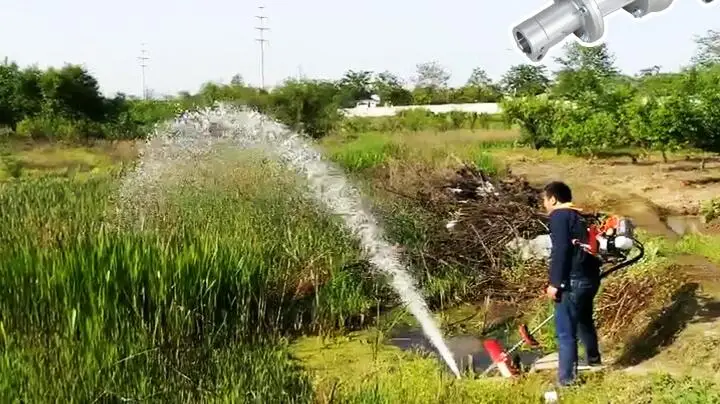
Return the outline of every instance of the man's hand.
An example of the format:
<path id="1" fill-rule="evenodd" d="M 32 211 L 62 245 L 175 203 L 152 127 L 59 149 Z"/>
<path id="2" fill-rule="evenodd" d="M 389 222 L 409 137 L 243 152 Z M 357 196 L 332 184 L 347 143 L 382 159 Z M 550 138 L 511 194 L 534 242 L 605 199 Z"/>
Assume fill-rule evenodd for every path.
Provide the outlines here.
<path id="1" fill-rule="evenodd" d="M 547 297 L 554 301 L 556 300 L 558 291 L 558 288 L 555 287 L 551 285 L 549 285 L 546 289 L 546 293 Z"/>

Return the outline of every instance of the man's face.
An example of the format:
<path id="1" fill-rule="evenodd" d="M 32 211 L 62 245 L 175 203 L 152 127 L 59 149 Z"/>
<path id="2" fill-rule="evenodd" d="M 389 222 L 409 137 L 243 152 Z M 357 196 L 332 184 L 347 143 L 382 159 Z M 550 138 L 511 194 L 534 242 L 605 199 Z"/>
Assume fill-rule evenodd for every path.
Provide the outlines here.
<path id="1" fill-rule="evenodd" d="M 553 196 L 549 196 L 545 193 L 543 193 L 543 205 L 547 212 L 551 212 L 553 209 L 557 202 L 556 198 Z"/>

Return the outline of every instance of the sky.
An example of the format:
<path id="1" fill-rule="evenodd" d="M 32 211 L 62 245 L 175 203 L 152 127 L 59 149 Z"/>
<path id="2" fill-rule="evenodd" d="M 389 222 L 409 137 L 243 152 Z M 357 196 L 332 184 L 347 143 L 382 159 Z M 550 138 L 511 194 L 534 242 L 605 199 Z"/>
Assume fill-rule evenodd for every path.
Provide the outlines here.
<path id="1" fill-rule="evenodd" d="M 511 28 L 550 3 L 536 0 L 365 0 L 361 1 L 315 0 L 266 0 L 262 3 L 251 0 L 62 0 L 0 0 L 0 59 L 5 56 L 21 65 L 60 66 L 66 63 L 82 64 L 97 78 L 104 94 L 119 92 L 136 95 L 143 91 L 139 58 L 144 42 L 148 58 L 146 74 L 147 87 L 157 94 L 174 94 L 180 91 L 197 91 L 205 81 L 229 82 L 233 75 L 240 74 L 248 83 L 260 85 L 260 55 L 257 37 L 259 6 L 265 6 L 268 45 L 266 49 L 266 84 L 273 85 L 290 76 L 336 79 L 348 70 L 391 71 L 406 79 L 413 77 L 417 63 L 437 61 L 452 73 L 451 84 L 462 85 L 475 67 L 483 67 L 493 79 L 499 79 L 511 65 L 529 62 L 516 48 L 511 36 Z M 614 53 L 619 67 L 628 74 L 646 67 L 659 64 L 665 72 L 686 65 L 695 52 L 694 37 L 711 29 L 720 29 L 720 4 L 705 5 L 699 0 L 678 0 L 667 10 L 637 20 L 621 10 L 606 18 L 606 42 Z M 552 58 L 561 55 L 561 43 L 550 51 L 544 62 L 552 69 Z"/>

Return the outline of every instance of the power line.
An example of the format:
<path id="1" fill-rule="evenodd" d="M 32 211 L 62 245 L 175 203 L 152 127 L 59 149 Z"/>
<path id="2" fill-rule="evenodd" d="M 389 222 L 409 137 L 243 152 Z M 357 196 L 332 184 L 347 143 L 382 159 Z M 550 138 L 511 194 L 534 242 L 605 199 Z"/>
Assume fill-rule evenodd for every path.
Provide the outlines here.
<path id="1" fill-rule="evenodd" d="M 256 38 L 256 41 L 258 41 L 260 46 L 260 58 L 261 80 L 261 87 L 265 90 L 265 43 L 269 42 L 264 35 L 265 31 L 269 31 L 271 29 L 265 26 L 265 21 L 267 18 L 264 14 L 265 6 L 259 6 L 259 15 L 255 16 L 259 21 L 259 26 L 254 28 L 259 32 L 259 38 Z"/>
<path id="2" fill-rule="evenodd" d="M 142 45 L 141 54 L 138 58 L 140 63 L 141 71 L 141 84 L 142 98 L 147 101 L 147 95 L 148 95 L 147 91 L 146 82 L 146 71 L 147 63 L 146 63 L 149 59 L 145 46 L 144 42 Z"/>

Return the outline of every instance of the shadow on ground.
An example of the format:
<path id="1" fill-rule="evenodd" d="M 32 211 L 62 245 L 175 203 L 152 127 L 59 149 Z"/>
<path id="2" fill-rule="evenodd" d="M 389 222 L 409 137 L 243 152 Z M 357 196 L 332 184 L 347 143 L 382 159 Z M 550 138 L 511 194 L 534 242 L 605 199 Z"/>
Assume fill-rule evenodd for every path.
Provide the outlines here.
<path id="1" fill-rule="evenodd" d="M 652 358 L 664 348 L 672 344 L 680 333 L 690 324 L 713 322 L 720 318 L 720 302 L 697 294 L 701 285 L 697 283 L 688 283 L 677 289 L 671 299 L 672 303 L 652 315 L 653 321 L 648 324 L 644 330 L 630 341 L 616 362 L 616 366 L 624 367 L 633 366 Z"/>

